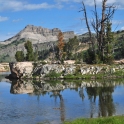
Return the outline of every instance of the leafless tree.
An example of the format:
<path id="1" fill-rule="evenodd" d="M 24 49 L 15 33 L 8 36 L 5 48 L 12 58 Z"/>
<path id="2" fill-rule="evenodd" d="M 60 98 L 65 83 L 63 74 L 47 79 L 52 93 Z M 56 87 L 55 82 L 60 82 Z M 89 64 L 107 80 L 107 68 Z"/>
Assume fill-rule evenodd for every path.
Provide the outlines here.
<path id="1" fill-rule="evenodd" d="M 109 22 L 112 18 L 116 9 L 116 6 L 115 8 L 114 4 L 108 6 L 107 4 L 106 6 L 106 4 L 108 0 L 102 0 L 102 15 L 100 19 L 98 13 L 97 9 L 96 0 L 94 0 L 94 8 L 93 13 L 95 18 L 92 19 L 91 23 L 92 27 L 96 33 L 96 37 L 97 41 L 96 42 L 97 48 L 95 50 L 95 42 L 93 41 L 92 40 L 92 35 L 91 30 L 89 24 L 87 13 L 85 5 L 83 1 L 82 2 L 82 7 L 80 11 L 83 11 L 84 12 L 84 16 L 87 27 L 89 34 L 90 40 L 92 44 L 92 51 L 94 52 L 94 56 L 96 54 L 96 50 L 98 50 L 101 54 L 103 59 L 104 54 L 105 40 L 106 33 L 105 31 L 106 27 L 106 23 L 109 19 Z"/>

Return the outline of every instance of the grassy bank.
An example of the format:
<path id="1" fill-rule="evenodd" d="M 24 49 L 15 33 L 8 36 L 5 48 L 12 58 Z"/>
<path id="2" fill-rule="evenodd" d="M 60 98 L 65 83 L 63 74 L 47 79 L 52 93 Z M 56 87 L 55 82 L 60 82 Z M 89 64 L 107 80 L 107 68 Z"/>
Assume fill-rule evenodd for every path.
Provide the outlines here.
<path id="1" fill-rule="evenodd" d="M 116 116 L 114 117 L 109 117 L 103 118 L 99 118 L 85 119 L 77 119 L 73 121 L 64 122 L 64 124 L 124 124 L 124 116 Z"/>
<path id="2" fill-rule="evenodd" d="M 77 72 L 73 74 L 69 74 L 65 75 L 62 73 L 57 73 L 54 71 L 50 71 L 50 73 L 45 76 L 45 78 L 54 79 L 61 79 L 59 78 L 66 79 L 113 79 L 124 78 L 124 71 L 123 70 L 119 70 L 115 72 L 108 72 L 104 73 L 106 72 L 101 72 L 97 74 L 85 74 L 83 75 L 79 72 Z"/>

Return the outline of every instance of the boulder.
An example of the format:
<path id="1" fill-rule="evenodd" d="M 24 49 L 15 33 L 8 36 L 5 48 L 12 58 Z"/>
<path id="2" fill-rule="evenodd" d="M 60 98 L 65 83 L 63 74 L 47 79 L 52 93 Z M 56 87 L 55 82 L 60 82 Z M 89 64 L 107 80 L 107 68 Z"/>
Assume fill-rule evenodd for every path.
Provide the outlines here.
<path id="1" fill-rule="evenodd" d="M 11 77 L 14 78 L 31 78 L 32 76 L 33 66 L 32 62 L 16 62 L 14 63 L 9 63 L 11 73 Z"/>

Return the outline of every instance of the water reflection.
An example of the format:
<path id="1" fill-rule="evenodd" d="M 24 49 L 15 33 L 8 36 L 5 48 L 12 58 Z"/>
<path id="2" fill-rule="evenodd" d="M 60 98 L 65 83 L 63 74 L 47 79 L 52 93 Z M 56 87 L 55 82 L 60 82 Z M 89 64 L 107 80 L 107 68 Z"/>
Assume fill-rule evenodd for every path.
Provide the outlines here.
<path id="1" fill-rule="evenodd" d="M 7 76 L 11 73 L 9 72 L 0 72 L 0 82 L 10 82 L 10 80 L 5 78 Z"/>
<path id="2" fill-rule="evenodd" d="M 96 87 L 98 88 L 94 87 L 86 87 L 86 90 L 91 103 L 91 109 L 92 111 L 93 110 L 92 105 L 92 104 L 96 102 L 96 97 L 99 96 L 99 111 L 98 115 L 99 117 L 102 116 L 102 117 L 111 116 L 115 113 L 115 106 L 113 102 L 113 98 L 112 93 L 114 92 L 114 88 L 113 86 L 111 87 Z M 91 111 L 91 118 L 93 117 L 93 112 Z"/>
<path id="3" fill-rule="evenodd" d="M 70 120 L 75 119 L 81 117 L 90 117 L 88 118 L 105 116 L 120 115 L 124 114 L 124 110 L 123 112 L 124 106 L 124 81 L 122 80 L 117 81 L 113 80 L 107 81 L 102 80 L 98 81 L 72 80 L 46 81 L 40 80 L 42 81 L 24 80 L 14 80 L 8 84 L 4 77 L 7 75 L 2 74 L 0 77 L 1 82 L 0 83 L 0 114 L 1 112 L 0 120 L 1 124 L 5 124 L 9 123 L 18 124 L 26 123 L 35 124 L 39 122 L 44 122 L 52 124 L 60 124 L 65 120 Z M 19 94 L 20 95 L 15 95 L 15 94 Z"/>
<path id="4" fill-rule="evenodd" d="M 34 91 L 34 87 L 32 83 L 33 82 L 28 82 L 20 80 L 12 80 L 11 89 L 10 88 L 10 93 L 17 94 L 29 93 L 33 93 Z"/>
<path id="5" fill-rule="evenodd" d="M 39 97 L 40 95 L 44 95 L 50 92 L 51 92 L 50 97 L 53 97 L 55 100 L 59 98 L 60 102 L 60 104 L 58 108 L 52 108 L 60 110 L 61 120 L 62 121 L 66 120 L 65 119 L 65 106 L 64 99 L 61 93 L 64 89 L 66 89 L 70 88 L 70 90 L 74 89 L 77 93 L 78 92 L 80 98 L 84 101 L 86 95 L 84 94 L 84 90 L 86 91 L 88 98 L 90 102 L 90 116 L 91 118 L 94 117 L 94 106 L 96 106 L 96 98 L 98 98 L 98 103 L 99 101 L 98 107 L 99 105 L 98 113 L 98 117 L 103 116 L 111 116 L 115 114 L 115 106 L 113 102 L 113 98 L 112 94 L 114 91 L 114 89 L 117 84 L 122 84 L 119 82 L 110 82 L 112 81 L 105 83 L 104 81 L 100 82 L 96 81 L 88 82 L 84 81 L 76 82 L 58 81 L 60 82 L 52 81 L 39 81 L 41 82 L 29 80 L 25 81 L 19 80 L 13 80 L 11 86 L 10 93 L 16 94 L 20 94 L 25 93 L 36 95 Z"/>
<path id="6" fill-rule="evenodd" d="M 55 99 L 55 103 L 57 99 L 57 97 L 59 97 L 60 103 L 60 104 L 59 108 L 54 108 L 52 109 L 56 109 L 60 110 L 60 115 L 61 119 L 59 120 L 64 121 L 65 121 L 65 108 L 63 96 L 60 94 L 60 91 L 53 91 L 51 96 L 50 94 L 50 97 L 54 97 Z"/>
<path id="7" fill-rule="evenodd" d="M 4 91 L 4 89 L 0 87 L 0 91 L 1 95 L 0 103 L 2 106 L 0 111 L 4 112 L 3 113 L 4 118 L 2 118 L 2 122 L 5 123 L 4 122 L 8 123 L 16 116 L 18 116 L 17 120 L 20 122 L 18 124 L 24 123 L 28 123 L 33 124 L 37 122 L 48 122 L 51 124 L 55 124 L 55 120 L 57 124 L 58 124 L 63 121 L 69 119 L 73 119 L 81 117 L 87 117 L 94 118 L 92 117 L 110 116 L 120 114 L 124 114 L 123 110 L 124 88 L 123 81 L 88 81 L 76 80 L 70 81 L 66 80 L 52 81 L 46 81 L 40 80 L 42 81 L 24 80 L 13 80 L 11 84 L 11 85 L 10 89 L 8 91 L 8 89 Z M 13 118 L 10 115 L 11 111 L 17 111 L 15 115 L 13 112 Z M 115 95 L 118 93 L 118 89 L 121 93 L 121 95 Z M 11 95 L 6 93 L 10 90 Z M 13 95 L 15 94 L 21 94 L 19 95 Z M 16 124 L 18 122 L 16 122 L 12 124 Z M 1 121 L 1 116 L 0 119 Z M 34 117 L 33 119 L 31 118 Z M 5 119 L 8 118 L 10 119 Z M 8 122 L 6 121 L 9 120 Z"/>

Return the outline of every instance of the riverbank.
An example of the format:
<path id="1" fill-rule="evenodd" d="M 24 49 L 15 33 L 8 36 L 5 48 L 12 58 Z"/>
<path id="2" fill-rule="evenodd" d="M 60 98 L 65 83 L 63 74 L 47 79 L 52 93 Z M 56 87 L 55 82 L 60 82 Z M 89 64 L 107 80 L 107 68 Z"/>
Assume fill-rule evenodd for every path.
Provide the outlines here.
<path id="1" fill-rule="evenodd" d="M 124 122 L 124 116 L 113 116 L 115 117 L 111 117 L 99 118 L 85 119 L 84 118 L 80 119 L 78 119 L 71 121 L 64 122 L 64 124 L 123 124 Z"/>

